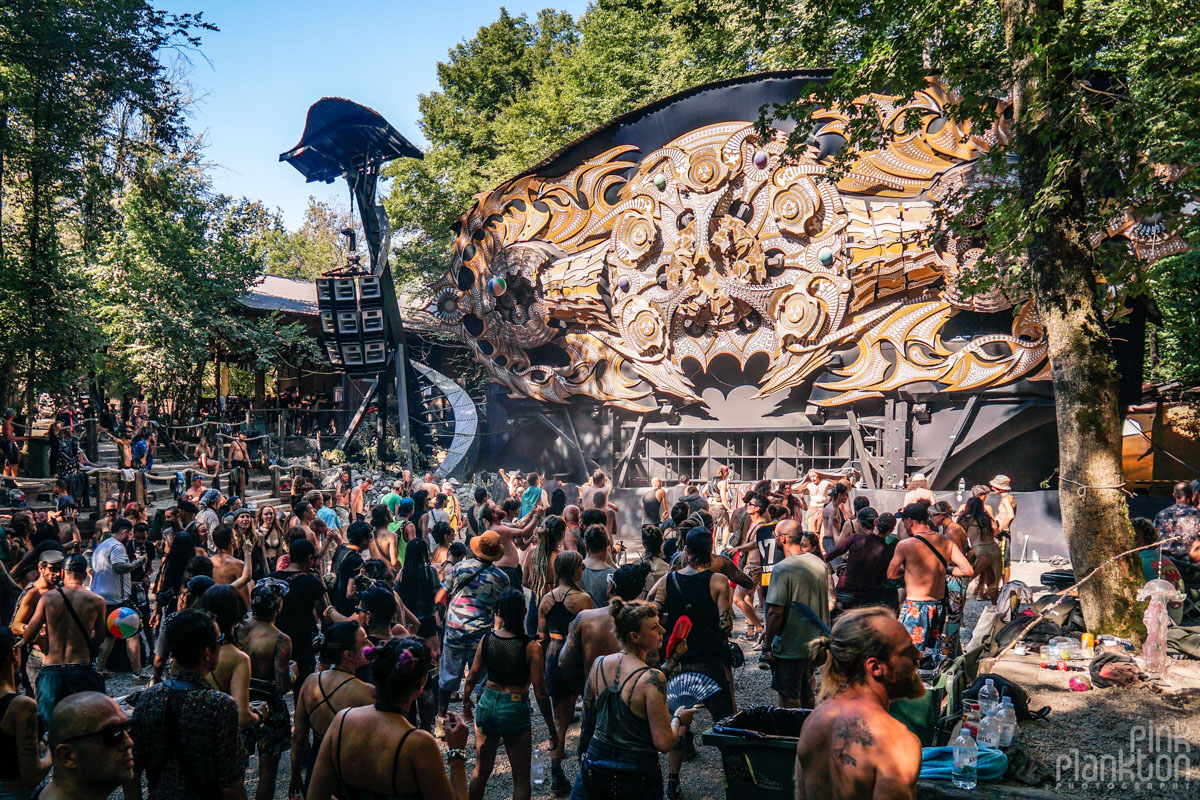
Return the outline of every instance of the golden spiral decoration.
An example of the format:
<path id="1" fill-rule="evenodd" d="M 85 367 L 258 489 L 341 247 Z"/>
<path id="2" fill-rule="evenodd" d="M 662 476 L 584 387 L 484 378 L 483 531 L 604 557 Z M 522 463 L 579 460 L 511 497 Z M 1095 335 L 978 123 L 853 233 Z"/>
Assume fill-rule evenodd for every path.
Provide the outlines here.
<path id="1" fill-rule="evenodd" d="M 796 288 L 781 298 L 778 307 L 779 330 L 785 345 L 792 343 L 808 343 L 820 336 L 828 316 L 822 303 L 802 288 Z"/>
<path id="2" fill-rule="evenodd" d="M 614 228 L 613 238 L 615 255 L 621 263 L 634 268 L 640 259 L 649 252 L 657 240 L 658 232 L 653 219 L 642 211 L 630 210 L 621 216 Z"/>
<path id="3" fill-rule="evenodd" d="M 662 318 L 656 309 L 641 297 L 633 297 L 621 304 L 625 307 L 616 309 L 623 324 L 625 342 L 636 351 L 639 356 L 646 357 L 662 353 L 665 345 L 665 330 Z"/>
<path id="4" fill-rule="evenodd" d="M 804 191 L 796 186 L 776 191 L 771 201 L 771 213 L 779 229 L 786 232 L 802 236 L 810 235 L 809 224 L 816 216 L 820 208 L 819 196 Z"/>
<path id="5" fill-rule="evenodd" d="M 723 179 L 726 171 L 726 167 L 714 152 L 702 151 L 691 156 L 688 173 L 688 182 L 701 190 L 710 190 L 719 184 Z"/>

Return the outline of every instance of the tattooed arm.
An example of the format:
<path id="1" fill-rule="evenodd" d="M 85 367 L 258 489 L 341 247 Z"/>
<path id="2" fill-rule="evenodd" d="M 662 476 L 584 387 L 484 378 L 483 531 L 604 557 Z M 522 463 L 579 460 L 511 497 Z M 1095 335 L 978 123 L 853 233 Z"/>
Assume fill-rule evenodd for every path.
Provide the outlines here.
<path id="1" fill-rule="evenodd" d="M 655 747 L 659 752 L 666 753 L 672 750 L 684 734 L 695 712 L 695 708 L 681 709 L 676 712 L 677 722 L 673 720 L 667 705 L 666 696 L 666 678 L 660 670 L 650 669 L 644 676 L 639 678 L 633 692 L 631 706 L 635 707 L 639 698 L 643 704 Z"/>
<path id="2" fill-rule="evenodd" d="M 710 582 L 710 591 L 717 606 L 718 614 L 718 624 L 726 637 L 732 632 L 733 622 L 731 593 L 728 582 L 723 575 L 715 572 Z"/>

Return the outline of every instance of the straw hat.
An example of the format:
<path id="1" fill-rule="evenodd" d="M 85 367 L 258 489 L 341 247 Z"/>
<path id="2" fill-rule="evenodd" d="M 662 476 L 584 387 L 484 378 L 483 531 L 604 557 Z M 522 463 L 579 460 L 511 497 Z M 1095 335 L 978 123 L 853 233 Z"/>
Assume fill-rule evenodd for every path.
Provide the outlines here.
<path id="1" fill-rule="evenodd" d="M 1011 482 L 1009 477 L 1005 475 L 997 475 L 991 480 L 989 485 L 994 489 L 998 491 L 1011 491 Z"/>
<path id="2" fill-rule="evenodd" d="M 918 473 L 913 475 L 910 479 L 910 484 L 915 485 L 927 485 L 928 481 L 927 477 L 923 473 Z"/>

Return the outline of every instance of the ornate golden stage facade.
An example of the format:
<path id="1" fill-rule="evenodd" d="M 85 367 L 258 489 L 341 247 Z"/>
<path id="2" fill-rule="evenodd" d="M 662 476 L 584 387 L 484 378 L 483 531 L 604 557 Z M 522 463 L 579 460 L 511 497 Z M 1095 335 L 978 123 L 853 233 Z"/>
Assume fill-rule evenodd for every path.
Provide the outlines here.
<path id="1" fill-rule="evenodd" d="M 688 376 L 725 354 L 744 364 L 758 352 L 770 361 L 757 386 L 760 397 L 815 382 L 818 405 L 841 405 L 923 383 L 929 392 L 976 391 L 1024 380 L 1046 380 L 1049 372 L 1042 329 L 1027 297 L 1000 289 L 968 296 L 955 282 L 982 253 L 967 229 L 934 237 L 938 209 L 972 180 L 978 156 L 1006 140 L 1003 126 L 979 135 L 959 127 L 944 114 L 945 91 L 934 84 L 908 101 L 872 95 L 887 145 L 857 153 L 840 176 L 833 177 L 824 144 L 843 142 L 844 116 L 834 110 L 814 114 L 813 147 L 799 157 L 785 157 L 782 135 L 763 141 L 749 120 L 704 125 L 637 159 L 634 146 L 617 145 L 557 176 L 528 173 L 481 195 L 462 219 L 451 270 L 434 286 L 429 311 L 462 337 L 494 377 L 515 395 L 559 403 L 576 394 L 636 412 L 700 401 Z M 944 341 L 942 332 L 951 316 L 963 311 L 1006 312 L 1012 315 L 1010 332 L 978 335 L 964 342 Z M 1112 231 L 1153 257 L 1177 247 L 1166 233 L 1129 218 Z"/>

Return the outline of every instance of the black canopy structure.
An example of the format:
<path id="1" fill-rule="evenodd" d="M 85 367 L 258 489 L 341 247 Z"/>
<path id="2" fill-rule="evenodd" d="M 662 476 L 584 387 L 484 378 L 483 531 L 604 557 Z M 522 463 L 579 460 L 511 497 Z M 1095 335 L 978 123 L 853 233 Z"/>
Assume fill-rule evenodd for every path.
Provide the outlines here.
<path id="1" fill-rule="evenodd" d="M 298 143 L 278 158 L 292 165 L 310 182 L 332 182 L 340 177 L 346 180 L 359 213 L 367 241 L 370 263 L 369 273 L 358 266 L 356 255 L 344 266 L 330 264 L 330 271 L 317 280 L 325 344 L 334 365 L 363 378 L 369 373 L 378 376 L 338 446 L 344 448 L 375 395 L 379 406 L 380 457 L 386 457 L 386 425 L 389 371 L 394 368 L 401 445 L 406 454 L 409 447 L 407 369 L 402 324 L 395 288 L 387 261 L 389 232 L 386 214 L 376 200 L 380 166 L 399 157 L 422 158 L 422 152 L 373 109 L 343 98 L 323 97 L 308 109 L 304 131 Z M 365 350 L 371 355 L 364 359 L 361 354 Z"/>
<path id="2" fill-rule="evenodd" d="M 374 110 L 344 98 L 326 97 L 313 104 L 308 112 L 303 135 L 294 147 L 280 155 L 279 159 L 289 163 L 305 176 L 308 182 L 332 182 L 346 173 L 367 168 L 371 163 L 382 164 L 400 157 L 422 158 L 422 152 Z"/>

